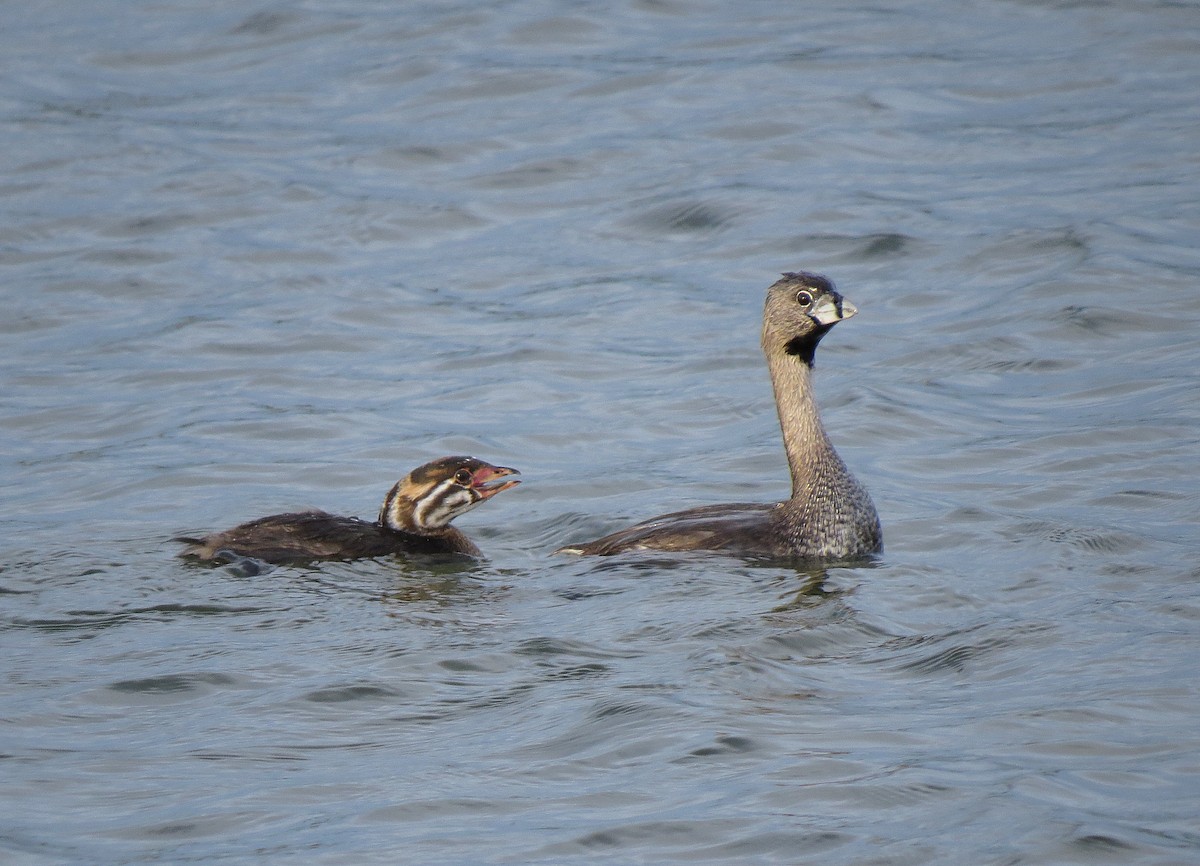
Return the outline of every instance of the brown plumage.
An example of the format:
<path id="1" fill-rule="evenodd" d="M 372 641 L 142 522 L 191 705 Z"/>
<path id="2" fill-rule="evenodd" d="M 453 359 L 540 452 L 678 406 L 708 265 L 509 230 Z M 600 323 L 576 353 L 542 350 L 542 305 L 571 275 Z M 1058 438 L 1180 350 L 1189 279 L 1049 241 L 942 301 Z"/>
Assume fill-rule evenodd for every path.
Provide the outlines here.
<path id="1" fill-rule="evenodd" d="M 375 522 L 316 511 L 279 514 L 258 519 L 199 539 L 186 538 L 176 539 L 190 545 L 179 556 L 210 562 L 227 561 L 232 555 L 253 558 L 276 564 L 297 564 L 321 560 L 347 560 L 397 554 L 462 554 L 479 557 L 481 551 L 464 533 L 450 525 L 452 520 L 502 491 L 521 483 L 505 477 L 520 473 L 515 469 L 495 466 L 468 456 L 444 457 L 418 467 L 390 488 Z"/>
<path id="2" fill-rule="evenodd" d="M 877 512 L 866 489 L 854 478 L 836 452 L 821 422 L 810 382 L 816 345 L 834 324 L 857 313 L 854 306 L 842 298 L 827 278 L 807 272 L 787 273 L 767 290 L 761 343 L 768 364 L 792 480 L 791 498 L 776 504 L 741 503 L 708 506 L 667 514 L 585 544 L 564 546 L 559 552 L 606 555 L 635 550 L 679 551 L 713 550 L 745 555 L 829 561 L 860 559 L 882 550 L 882 534 Z"/>

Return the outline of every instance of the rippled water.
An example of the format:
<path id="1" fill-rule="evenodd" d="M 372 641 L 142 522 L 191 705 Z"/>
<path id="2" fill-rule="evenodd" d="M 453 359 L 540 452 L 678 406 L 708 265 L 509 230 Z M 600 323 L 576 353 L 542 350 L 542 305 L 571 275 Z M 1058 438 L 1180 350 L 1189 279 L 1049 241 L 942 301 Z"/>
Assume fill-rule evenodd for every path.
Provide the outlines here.
<path id="1" fill-rule="evenodd" d="M 171 3 L 6 4 L 0 36 L 0 256 L 3 479 L 0 648 L 0 850 L 5 863 L 1096 863 L 1183 864 L 1200 857 L 1200 641 L 1198 430 L 1200 16 L 1194 3 L 980 2 L 900 5 L 676 3 Z M 816 374 L 827 427 L 881 509 L 888 549 L 876 567 L 808 572 L 718 558 L 576 560 L 549 551 L 671 508 L 786 495 L 786 470 L 757 333 L 763 291 L 781 269 L 825 271 L 862 312 L 824 340 Z M 181 564 L 169 539 L 304 505 L 370 516 L 398 475 L 429 458 L 458 451 L 522 468 L 526 483 L 459 522 L 489 555 L 477 566 L 361 562 L 250 575 Z"/>

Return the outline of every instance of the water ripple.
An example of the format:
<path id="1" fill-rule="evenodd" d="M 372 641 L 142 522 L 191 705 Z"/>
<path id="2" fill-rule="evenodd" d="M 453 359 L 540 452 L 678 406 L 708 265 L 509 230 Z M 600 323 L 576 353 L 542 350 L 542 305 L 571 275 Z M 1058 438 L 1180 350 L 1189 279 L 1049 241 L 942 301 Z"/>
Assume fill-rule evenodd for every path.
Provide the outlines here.
<path id="1" fill-rule="evenodd" d="M 1003 4 L 718 4 L 710 0 L 593 4 L 236 4 L 194 4 L 6 4 L 0 89 L 0 244 L 6 315 L 0 323 L 0 466 L 5 482 L 0 581 L 6 862 L 620 863 L 697 861 L 763 863 L 1189 862 L 1197 848 L 1197 482 L 1196 102 L 1195 9 L 1185 4 Z M 860 313 L 823 338 L 813 386 L 831 439 L 880 506 L 887 549 L 870 568 L 798 568 L 712 556 L 554 558 L 556 546 L 688 505 L 786 497 L 789 479 L 759 337 L 762 292 L 780 270 L 828 271 Z M 486 553 L 479 562 L 372 560 L 305 568 L 187 567 L 169 539 L 300 506 L 368 515 L 406 469 L 445 453 L 468 453 L 521 468 L 526 485 L 458 522 Z"/>

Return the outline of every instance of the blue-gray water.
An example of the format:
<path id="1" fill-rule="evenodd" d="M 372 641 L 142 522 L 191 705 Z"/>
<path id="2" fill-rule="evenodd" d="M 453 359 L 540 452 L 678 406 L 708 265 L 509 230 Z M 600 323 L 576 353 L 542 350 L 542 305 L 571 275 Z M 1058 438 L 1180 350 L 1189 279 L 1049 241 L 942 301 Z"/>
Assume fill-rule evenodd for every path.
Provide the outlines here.
<path id="1" fill-rule="evenodd" d="M 1200 399 L 1200 101 L 1200 6 L 1174 2 L 536 2 L 140 2 L 4 3 L 0 42 L 0 473 L 0 858 L 4 863 L 623 864 L 1185 864 L 1200 861 Z M 876 497 L 888 547 L 876 567 L 807 572 L 712 557 L 590 561 L 549 555 L 553 549 L 680 506 L 785 496 L 786 470 L 757 333 L 763 292 L 781 269 L 827 272 L 862 312 L 825 338 L 816 369 L 826 423 L 843 456 Z M 377 560 L 252 575 L 180 564 L 170 539 L 305 505 L 371 516 L 394 479 L 430 457 L 464 452 L 522 469 L 526 483 L 459 521 L 489 556 L 477 566 L 442 569 Z"/>

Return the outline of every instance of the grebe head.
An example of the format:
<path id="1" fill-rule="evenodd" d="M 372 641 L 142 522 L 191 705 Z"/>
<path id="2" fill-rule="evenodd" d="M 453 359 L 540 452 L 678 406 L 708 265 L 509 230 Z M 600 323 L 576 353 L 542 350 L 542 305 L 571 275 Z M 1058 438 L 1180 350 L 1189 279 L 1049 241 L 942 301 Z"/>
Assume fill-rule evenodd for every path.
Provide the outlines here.
<path id="1" fill-rule="evenodd" d="M 392 530 L 419 534 L 438 531 L 446 527 L 457 517 L 503 491 L 519 484 L 518 480 L 505 478 L 519 473 L 516 469 L 496 466 L 468 456 L 448 456 L 425 464 L 415 469 L 393 486 L 382 505 L 379 517 L 380 524 Z"/>
<path id="2" fill-rule="evenodd" d="M 857 314 L 857 309 L 837 292 L 832 281 L 822 275 L 806 272 L 788 272 L 767 290 L 762 338 L 763 349 L 769 356 L 780 352 L 798 357 L 811 367 L 815 350 L 821 338 L 838 322 Z"/>

